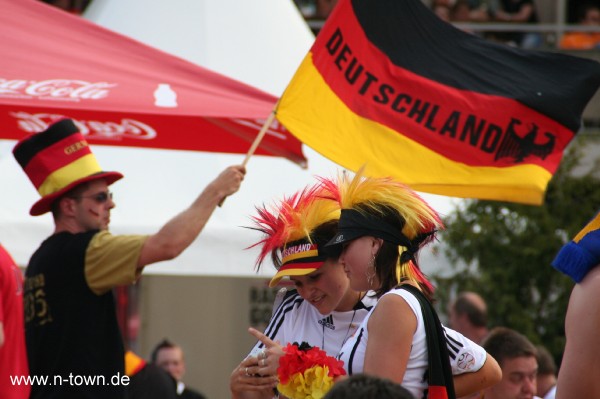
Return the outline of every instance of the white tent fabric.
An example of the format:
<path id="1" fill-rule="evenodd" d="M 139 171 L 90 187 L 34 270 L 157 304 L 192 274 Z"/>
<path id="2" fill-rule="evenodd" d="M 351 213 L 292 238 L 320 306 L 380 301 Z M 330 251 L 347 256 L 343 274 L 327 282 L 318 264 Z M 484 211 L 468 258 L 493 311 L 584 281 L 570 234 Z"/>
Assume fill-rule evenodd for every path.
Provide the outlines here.
<path id="1" fill-rule="evenodd" d="M 84 17 L 98 24 L 190 61 L 266 91 L 276 96 L 281 95 L 296 69 L 312 44 L 314 37 L 292 0 L 94 0 L 85 12 Z"/>
<path id="2" fill-rule="evenodd" d="M 111 29 L 279 96 L 291 78 L 314 38 L 291 0 L 175 0 L 94 0 L 84 17 Z M 309 168 L 305 171 L 285 159 L 257 156 L 251 158 L 247 166 L 248 173 L 240 191 L 227 199 L 221 208 L 217 209 L 199 238 L 177 259 L 147 267 L 144 273 L 180 275 L 253 276 L 269 276 L 273 274 L 272 266 L 267 263 L 260 274 L 256 274 L 253 267 L 258 251 L 244 249 L 259 239 L 259 233 L 240 227 L 249 226 L 255 205 L 268 204 L 313 182 L 315 175 L 331 176 L 341 168 L 305 146 Z M 156 232 L 167 220 L 186 207 L 212 179 L 228 165 L 241 163 L 244 157 L 237 155 L 95 146 L 93 150 L 103 169 L 121 171 L 126 177 L 111 187 L 117 204 L 111 215 L 111 231 L 116 234 L 150 234 Z M 15 141 L 0 141 L 0 185 L 3 189 L 0 201 L 0 240 L 20 265 L 26 265 L 30 256 L 42 240 L 52 233 L 52 216 L 31 217 L 28 213 L 30 206 L 39 198 L 37 193 L 10 153 Z M 444 197 L 424 195 L 441 213 L 449 209 L 450 202 Z"/>

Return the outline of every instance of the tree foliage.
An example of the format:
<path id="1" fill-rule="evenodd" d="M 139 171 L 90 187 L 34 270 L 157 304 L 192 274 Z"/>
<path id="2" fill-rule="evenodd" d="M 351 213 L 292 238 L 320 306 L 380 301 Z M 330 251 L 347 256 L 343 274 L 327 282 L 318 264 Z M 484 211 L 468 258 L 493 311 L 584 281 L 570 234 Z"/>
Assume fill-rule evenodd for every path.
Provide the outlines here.
<path id="1" fill-rule="evenodd" d="M 578 139 L 565 155 L 558 170 L 548 185 L 543 206 L 532 206 L 513 203 L 478 200 L 469 200 L 445 219 L 446 230 L 440 234 L 440 241 L 446 245 L 446 255 L 453 265 L 450 277 L 432 276 L 438 288 L 437 295 L 444 310 L 451 293 L 468 290 L 480 293 L 488 302 L 489 326 L 507 326 L 523 333 L 535 343 L 545 345 L 556 358 L 560 360 L 564 346 L 564 319 L 573 282 L 567 277 L 553 268 L 551 263 L 561 246 L 572 238 L 600 210 L 600 180 L 593 175 L 594 169 L 582 176 L 576 176 L 572 173 L 578 165 L 584 140 Z"/>

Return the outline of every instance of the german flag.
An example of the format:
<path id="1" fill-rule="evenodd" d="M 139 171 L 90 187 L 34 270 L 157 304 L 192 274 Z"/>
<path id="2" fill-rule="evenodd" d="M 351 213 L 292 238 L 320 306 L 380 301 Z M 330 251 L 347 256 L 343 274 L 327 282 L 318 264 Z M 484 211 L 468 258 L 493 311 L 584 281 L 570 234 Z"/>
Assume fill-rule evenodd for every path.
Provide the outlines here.
<path id="1" fill-rule="evenodd" d="M 393 176 L 416 190 L 450 196 L 541 204 L 547 184 L 559 165 L 564 149 L 580 128 L 582 112 L 600 84 L 600 62 L 556 53 L 522 50 L 486 40 L 462 31 L 439 19 L 419 0 L 340 0 L 280 100 L 276 112 L 277 117 L 297 138 L 323 155 L 346 168 L 355 171 L 366 163 L 369 176 Z"/>

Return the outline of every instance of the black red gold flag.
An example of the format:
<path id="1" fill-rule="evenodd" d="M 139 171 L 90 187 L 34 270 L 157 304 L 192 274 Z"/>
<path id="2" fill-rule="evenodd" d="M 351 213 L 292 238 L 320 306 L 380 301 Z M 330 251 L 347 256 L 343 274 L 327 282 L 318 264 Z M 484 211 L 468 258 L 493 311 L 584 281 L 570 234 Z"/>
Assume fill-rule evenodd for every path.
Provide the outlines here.
<path id="1" fill-rule="evenodd" d="M 298 139 L 343 167 L 356 171 L 365 163 L 367 175 L 391 176 L 419 191 L 452 196 L 541 204 L 549 181 L 559 165 L 564 150 L 580 128 L 583 110 L 600 85 L 600 62 L 553 52 L 523 50 L 492 42 L 462 31 L 439 19 L 419 0 L 340 0 L 280 100 L 276 112 L 277 117 Z"/>

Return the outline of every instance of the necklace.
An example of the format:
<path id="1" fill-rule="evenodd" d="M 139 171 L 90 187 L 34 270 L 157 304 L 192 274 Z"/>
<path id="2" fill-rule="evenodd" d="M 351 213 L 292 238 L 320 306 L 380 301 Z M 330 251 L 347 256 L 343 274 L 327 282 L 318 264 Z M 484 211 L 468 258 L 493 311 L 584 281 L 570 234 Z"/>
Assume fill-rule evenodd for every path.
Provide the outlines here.
<path id="1" fill-rule="evenodd" d="M 338 355 L 344 345 L 351 335 L 350 332 L 353 326 L 353 322 L 355 318 L 358 303 L 362 300 L 363 294 L 362 292 L 359 292 L 358 299 L 354 307 L 352 316 L 345 334 L 339 349 L 338 351 Z M 321 349 L 326 352 L 325 345 L 325 325 L 323 322 L 322 327 L 322 342 Z"/>

